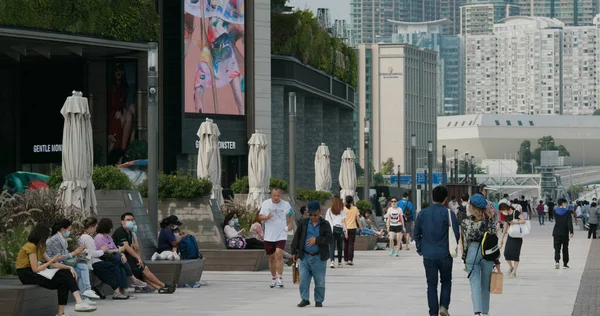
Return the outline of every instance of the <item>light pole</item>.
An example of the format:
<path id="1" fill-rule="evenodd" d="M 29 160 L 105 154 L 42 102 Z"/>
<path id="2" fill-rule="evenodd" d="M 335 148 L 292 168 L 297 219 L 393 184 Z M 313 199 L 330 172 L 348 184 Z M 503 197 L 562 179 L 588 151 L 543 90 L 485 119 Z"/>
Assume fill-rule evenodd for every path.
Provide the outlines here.
<path id="1" fill-rule="evenodd" d="M 296 94 L 295 92 L 289 92 L 289 157 L 289 179 L 290 181 L 289 186 L 291 197 L 291 201 L 295 204 L 296 190 L 296 157 L 295 153 L 296 141 Z"/>
<path id="2" fill-rule="evenodd" d="M 429 169 L 428 175 L 429 173 L 428 184 L 429 189 L 428 196 L 428 201 L 431 206 L 432 203 L 432 188 L 433 190 L 432 184 L 433 172 L 432 174 L 433 168 L 433 143 L 432 141 L 428 141 L 428 171 Z"/>
<path id="3" fill-rule="evenodd" d="M 475 171 L 474 156 L 471 156 L 471 184 L 475 185 Z"/>
<path id="4" fill-rule="evenodd" d="M 450 160 L 450 182 L 453 183 L 454 183 L 454 161 L 452 160 Z"/>
<path id="5" fill-rule="evenodd" d="M 469 152 L 465 153 L 464 162 L 464 182 L 466 185 L 469 181 L 468 170 L 468 153 Z"/>
<path id="6" fill-rule="evenodd" d="M 417 199 L 416 189 L 417 181 L 417 176 L 416 171 L 417 167 L 416 160 L 416 152 L 417 138 L 415 134 L 412 134 L 411 137 L 411 179 L 411 199 L 412 203 L 416 203 Z"/>
<path id="7" fill-rule="evenodd" d="M 459 182 L 459 171 L 458 154 L 458 149 L 454 149 L 454 165 L 455 183 L 458 184 Z"/>
<path id="8" fill-rule="evenodd" d="M 400 165 L 398 165 L 397 168 L 397 173 L 398 179 L 397 186 L 399 189 L 400 185 L 400 175 L 401 177 L 400 170 Z"/>
<path id="9" fill-rule="evenodd" d="M 370 178 L 369 153 L 369 132 L 370 134 L 369 127 L 369 121 L 365 116 L 364 123 L 364 148 L 365 152 L 364 159 L 365 159 L 364 164 L 365 165 L 364 170 L 364 179 L 363 198 L 365 201 L 369 201 Z"/>
<path id="10" fill-rule="evenodd" d="M 148 135 L 148 169 L 147 173 L 148 193 L 148 215 L 150 223 L 151 233 L 158 233 L 158 131 L 158 57 L 158 45 L 155 41 L 148 43 Z"/>
<path id="11" fill-rule="evenodd" d="M 447 169 L 446 162 L 446 145 L 443 145 L 442 148 L 442 184 L 445 185 L 447 184 L 446 177 L 446 167 Z"/>

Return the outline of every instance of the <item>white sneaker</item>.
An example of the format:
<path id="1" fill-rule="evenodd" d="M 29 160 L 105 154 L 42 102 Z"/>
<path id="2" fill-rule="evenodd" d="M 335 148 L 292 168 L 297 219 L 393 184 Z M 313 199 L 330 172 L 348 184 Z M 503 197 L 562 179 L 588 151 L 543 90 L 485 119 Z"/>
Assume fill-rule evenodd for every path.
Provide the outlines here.
<path id="1" fill-rule="evenodd" d="M 560 267 L 559 263 L 555 263 L 555 269 L 559 269 Z"/>
<path id="2" fill-rule="evenodd" d="M 82 301 L 86 304 L 92 306 L 96 306 L 96 302 L 93 301 L 86 297 L 82 297 Z"/>
<path id="3" fill-rule="evenodd" d="M 151 259 L 152 261 L 156 261 L 157 260 L 161 257 L 160 256 L 156 251 L 152 256 Z"/>
<path id="4" fill-rule="evenodd" d="M 284 286 L 283 280 L 281 276 L 277 279 L 277 285 L 278 287 L 283 288 Z"/>
<path id="5" fill-rule="evenodd" d="M 75 307 L 75 311 L 78 312 L 90 312 L 95 311 L 98 309 L 94 306 L 91 306 L 85 303 L 80 303 L 82 304 L 76 304 Z"/>
<path id="6" fill-rule="evenodd" d="M 334 261 L 331 261 L 330 264 L 330 268 L 335 268 L 335 266 Z"/>
<path id="7" fill-rule="evenodd" d="M 275 277 L 272 279 L 271 285 L 270 283 L 270 288 L 275 288 L 277 285 L 277 281 Z"/>
<path id="8" fill-rule="evenodd" d="M 100 299 L 100 298 L 94 291 L 90 290 L 87 290 L 80 294 L 83 296 L 88 297 L 86 298 L 96 299 Z"/>

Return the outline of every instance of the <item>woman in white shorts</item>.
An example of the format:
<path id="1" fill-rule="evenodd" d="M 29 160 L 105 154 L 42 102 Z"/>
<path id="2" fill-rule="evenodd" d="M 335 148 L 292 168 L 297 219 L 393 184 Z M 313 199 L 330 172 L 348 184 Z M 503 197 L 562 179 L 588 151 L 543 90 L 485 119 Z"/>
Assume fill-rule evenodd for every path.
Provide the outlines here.
<path id="1" fill-rule="evenodd" d="M 387 230 L 389 234 L 390 256 L 394 256 L 399 257 L 399 253 L 402 242 L 402 235 L 406 232 L 404 226 L 404 219 L 402 210 L 396 205 L 398 201 L 395 197 L 391 199 L 391 205 L 387 211 Z M 397 241 L 396 249 L 394 249 L 394 237 Z"/>

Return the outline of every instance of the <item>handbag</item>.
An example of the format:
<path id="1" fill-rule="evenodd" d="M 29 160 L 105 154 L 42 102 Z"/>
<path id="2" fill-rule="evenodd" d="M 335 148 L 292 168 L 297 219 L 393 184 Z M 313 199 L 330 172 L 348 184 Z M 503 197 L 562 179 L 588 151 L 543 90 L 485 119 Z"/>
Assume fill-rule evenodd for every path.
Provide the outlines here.
<path id="1" fill-rule="evenodd" d="M 299 284 L 300 280 L 300 275 L 299 270 L 298 263 L 297 261 L 293 263 L 292 268 L 293 284 Z"/>
<path id="2" fill-rule="evenodd" d="M 490 294 L 502 294 L 503 290 L 503 273 L 499 272 L 492 272 L 490 283 Z"/>
<path id="3" fill-rule="evenodd" d="M 449 252 L 451 257 L 456 258 L 458 254 L 458 244 L 454 232 L 452 224 L 451 211 L 452 210 L 448 209 L 448 215 L 449 223 L 448 230 L 449 248 Z"/>
<path id="4" fill-rule="evenodd" d="M 344 233 L 343 228 L 339 226 L 334 226 L 333 229 L 332 233 L 335 234 L 340 234 L 340 235 Z M 330 219 L 330 223 L 334 224 L 333 223 L 333 221 L 332 217 L 331 212 L 332 211 L 328 210 L 328 214 Z"/>
<path id="5" fill-rule="evenodd" d="M 527 225 L 528 224 L 511 224 L 508 230 L 508 233 L 510 237 L 515 238 L 522 238 L 530 233 L 530 231 Z"/>

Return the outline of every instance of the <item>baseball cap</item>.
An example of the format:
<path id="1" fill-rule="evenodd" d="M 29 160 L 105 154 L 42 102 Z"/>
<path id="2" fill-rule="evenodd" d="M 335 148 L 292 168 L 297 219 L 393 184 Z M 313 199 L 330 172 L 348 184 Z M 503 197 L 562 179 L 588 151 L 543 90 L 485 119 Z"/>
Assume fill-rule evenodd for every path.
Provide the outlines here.
<path id="1" fill-rule="evenodd" d="M 167 224 L 171 224 L 179 226 L 183 225 L 182 224 L 179 220 L 177 216 L 173 215 L 171 215 L 165 219 L 165 221 Z"/>
<path id="2" fill-rule="evenodd" d="M 321 207 L 319 202 L 315 200 L 311 201 L 307 204 L 308 213 L 314 213 L 320 211 L 320 207 Z"/>

